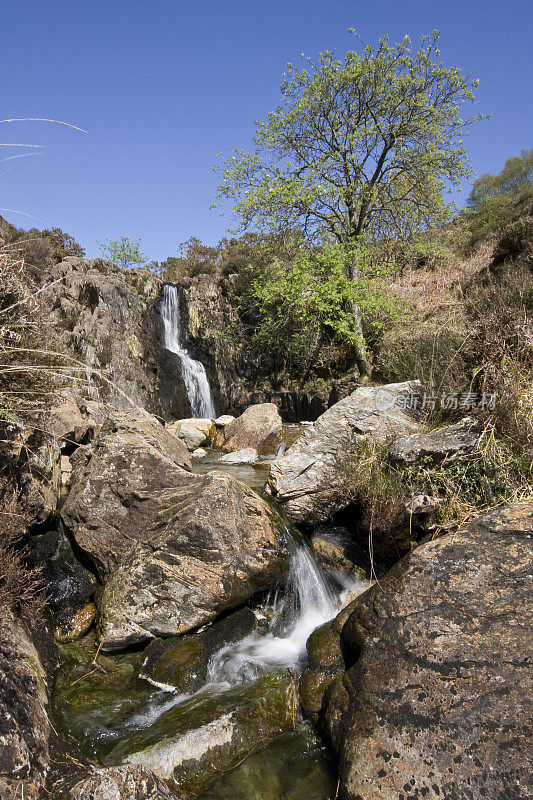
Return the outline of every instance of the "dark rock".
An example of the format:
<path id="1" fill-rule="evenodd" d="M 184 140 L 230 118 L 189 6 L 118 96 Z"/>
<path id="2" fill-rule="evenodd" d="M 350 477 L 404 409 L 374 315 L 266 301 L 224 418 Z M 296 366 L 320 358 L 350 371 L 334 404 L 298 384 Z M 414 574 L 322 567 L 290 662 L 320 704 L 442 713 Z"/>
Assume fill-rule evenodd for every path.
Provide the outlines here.
<path id="1" fill-rule="evenodd" d="M 47 694 L 46 674 L 34 645 L 21 622 L 17 620 L 7 608 L 1 607 L 0 612 L 0 797 L 4 800 L 19 800 L 22 796 L 28 800 L 37 800 L 50 767 L 49 740 L 50 726 L 46 712 Z"/>
<path id="2" fill-rule="evenodd" d="M 151 642 L 145 652 L 145 657 L 141 669 L 141 675 L 149 678 L 157 683 L 174 686 L 181 693 L 189 693 L 199 690 L 207 681 L 207 669 L 211 656 L 227 644 L 240 640 L 253 631 L 258 621 L 250 608 L 244 608 L 230 614 L 199 633 L 163 640 L 158 639 Z"/>
<path id="3" fill-rule="evenodd" d="M 528 764 L 531 742 L 532 683 L 530 665 L 532 655 L 531 566 L 533 551 L 533 505 L 524 503 L 493 511 L 464 529 L 421 546 L 398 563 L 387 576 L 354 602 L 341 634 L 342 644 L 350 654 L 347 671 L 330 686 L 325 723 L 340 761 L 342 795 L 351 800 L 396 800 L 400 797 L 509 800 L 529 797 L 532 789 Z"/>
<path id="4" fill-rule="evenodd" d="M 430 458 L 435 461 L 450 460 L 471 453 L 476 447 L 482 435 L 482 430 L 477 421 L 471 418 L 465 418 L 456 424 L 426 433 L 419 433 L 397 439 L 390 450 L 389 455 L 392 461 L 399 464 L 413 464 L 424 458 Z"/>
<path id="5" fill-rule="evenodd" d="M 40 567 L 41 571 L 40 577 L 52 614 L 55 626 L 67 628 L 80 610 L 86 606 L 93 597 L 97 583 L 95 576 L 79 562 L 75 555 L 70 542 L 63 532 L 52 531 L 31 538 L 28 545 L 28 564 L 33 567 Z"/>

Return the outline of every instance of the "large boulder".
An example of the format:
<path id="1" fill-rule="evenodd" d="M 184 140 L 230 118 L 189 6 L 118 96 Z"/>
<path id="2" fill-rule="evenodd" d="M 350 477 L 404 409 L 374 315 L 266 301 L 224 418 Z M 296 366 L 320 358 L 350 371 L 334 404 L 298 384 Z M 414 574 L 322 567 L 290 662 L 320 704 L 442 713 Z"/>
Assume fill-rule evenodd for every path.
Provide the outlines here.
<path id="1" fill-rule="evenodd" d="M 193 451 L 205 444 L 209 444 L 214 437 L 215 429 L 213 421 L 209 419 L 200 419 L 192 418 L 190 419 L 178 420 L 171 423 L 167 426 L 167 430 L 184 442 L 189 451 Z"/>
<path id="2" fill-rule="evenodd" d="M 386 577 L 355 601 L 341 632 L 341 646 L 349 668 L 332 684 L 326 711 L 326 725 L 339 759 L 342 796 L 352 800 L 397 800 L 401 798 L 500 800 L 530 797 L 532 788 L 528 764 L 531 747 L 532 680 L 530 667 L 533 641 L 530 567 L 533 554 L 533 503 L 524 503 L 491 512 L 460 531 L 422 545 L 397 564 Z"/>
<path id="3" fill-rule="evenodd" d="M 281 575 L 285 560 L 273 513 L 265 502 L 243 484 L 221 473 L 195 475 L 189 474 L 190 457 L 183 444 L 148 415 L 137 412 L 112 412 L 91 446 L 75 454 L 71 491 L 62 508 L 62 518 L 80 548 L 94 563 L 104 587 L 98 598 L 100 628 L 104 648 L 118 648 L 151 638 L 186 632 L 214 619 L 217 615 L 246 601 L 253 593 L 270 587 Z"/>
<path id="4" fill-rule="evenodd" d="M 191 468 L 191 458 L 184 445 L 167 431 L 154 417 L 140 409 L 121 411 L 109 408 L 107 418 L 93 443 L 85 448 L 79 448 L 72 458 L 73 468 L 71 490 L 62 507 L 61 514 L 63 521 L 72 532 L 79 547 L 91 557 L 102 580 L 118 566 L 124 554 L 130 550 L 132 542 L 144 541 L 149 535 L 146 524 L 146 517 L 158 515 L 158 500 L 154 494 L 156 490 L 172 486 L 176 475 Z"/>
<path id="5" fill-rule="evenodd" d="M 292 445 L 286 453 L 272 463 L 268 484 L 270 491 L 290 517 L 297 522 L 309 525 L 317 525 L 330 519 L 348 503 L 349 495 L 343 473 L 344 465 L 355 460 L 362 444 L 370 437 L 380 443 L 413 433 L 419 428 L 409 401 L 418 386 L 407 382 L 374 387 L 362 387 L 330 408 L 312 425 L 308 426 L 296 443 Z"/>
<path id="6" fill-rule="evenodd" d="M 274 453 L 282 440 L 282 421 L 277 408 L 273 403 L 262 403 L 251 406 L 242 414 L 223 428 L 218 430 L 214 445 L 228 453 L 252 447 L 262 454 Z"/>
<path id="7" fill-rule="evenodd" d="M 0 608 L 0 797 L 4 800 L 14 800 L 23 797 L 27 800 L 37 800 L 44 785 L 50 766 L 49 742 L 50 726 L 46 711 L 47 695 L 46 674 L 35 647 L 23 626 L 6 607 Z"/>

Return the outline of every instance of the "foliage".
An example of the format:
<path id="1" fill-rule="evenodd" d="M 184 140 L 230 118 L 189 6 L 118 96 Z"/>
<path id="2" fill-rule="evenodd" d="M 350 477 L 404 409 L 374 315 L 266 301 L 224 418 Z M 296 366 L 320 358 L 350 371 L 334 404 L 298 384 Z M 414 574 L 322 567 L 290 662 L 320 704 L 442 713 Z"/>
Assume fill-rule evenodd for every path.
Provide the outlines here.
<path id="1" fill-rule="evenodd" d="M 41 231 L 35 228 L 25 230 L 11 226 L 7 226 L 4 230 L 4 245 L 8 246 L 12 255 L 24 260 L 30 266 L 41 270 L 49 263 L 57 263 L 69 256 L 84 256 L 85 252 L 81 245 L 70 235 L 66 233 L 59 228 L 45 229 Z"/>
<path id="2" fill-rule="evenodd" d="M 361 248 L 353 249 L 347 253 L 342 246 L 333 245 L 312 250 L 301 248 L 290 261 L 274 260 L 268 271 L 259 272 L 250 284 L 247 301 L 255 310 L 256 323 L 253 337 L 259 347 L 265 349 L 275 347 L 277 351 L 276 357 L 282 363 L 308 371 L 314 364 L 322 347 L 328 339 L 347 345 L 362 345 L 360 331 L 352 310 L 354 305 L 373 315 L 375 327 L 382 324 L 376 311 L 385 311 L 391 318 L 398 315 L 398 305 L 375 286 L 378 271 L 370 262 L 367 251 Z M 346 258 L 357 262 L 360 278 L 356 284 L 346 275 Z"/>
<path id="3" fill-rule="evenodd" d="M 103 257 L 108 259 L 121 268 L 128 268 L 138 266 L 147 266 L 149 262 L 148 258 L 141 252 L 140 245 L 140 241 L 123 235 L 119 240 L 112 240 L 106 239 L 106 243 L 99 243 L 100 249 Z"/>
<path id="4" fill-rule="evenodd" d="M 390 443 L 382 444 L 371 439 L 363 443 L 355 460 L 347 460 L 343 466 L 343 490 L 361 509 L 361 524 L 374 533 L 387 534 L 394 527 L 409 523 L 409 502 L 418 495 L 427 495 L 436 502 L 437 510 L 431 520 L 434 535 L 450 527 L 459 527 L 496 506 L 524 498 L 530 494 L 529 478 L 522 473 L 515 457 L 506 442 L 495 437 L 493 425 L 488 423 L 474 452 L 454 459 L 437 461 L 427 456 L 412 465 L 395 466 L 388 457 Z"/>
<path id="5" fill-rule="evenodd" d="M 450 208 L 442 198 L 445 182 L 456 183 L 470 173 L 463 139 L 469 125 L 483 115 L 461 117 L 461 105 L 475 100 L 472 90 L 478 83 L 457 68 L 445 68 L 440 61 L 437 30 L 421 38 L 421 47 L 414 53 L 408 37 L 394 46 L 383 36 L 376 48 L 365 46 L 362 52 L 349 51 L 341 62 L 329 51 L 321 52 L 317 64 L 308 58 L 300 71 L 289 64 L 281 88 L 282 104 L 257 125 L 253 151 L 236 150 L 217 167 L 221 178 L 217 199 L 234 201 L 233 211 L 244 229 L 253 226 L 265 231 L 301 229 L 307 237 L 350 242 L 364 234 L 381 237 L 408 233 L 447 217 Z"/>
<path id="6" fill-rule="evenodd" d="M 523 151 L 520 156 L 508 158 L 503 169 L 498 175 L 487 174 L 482 176 L 475 181 L 468 199 L 464 222 L 469 233 L 468 244 L 469 251 L 496 234 L 505 226 L 514 220 L 520 215 L 533 213 L 533 149 Z"/>

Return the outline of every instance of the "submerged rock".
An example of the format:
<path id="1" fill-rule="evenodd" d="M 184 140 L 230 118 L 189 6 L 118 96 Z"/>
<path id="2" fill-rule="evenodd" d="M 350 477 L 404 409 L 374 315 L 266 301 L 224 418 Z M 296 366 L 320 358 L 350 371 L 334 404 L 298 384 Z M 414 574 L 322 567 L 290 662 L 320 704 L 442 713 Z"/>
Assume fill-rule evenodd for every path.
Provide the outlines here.
<path id="1" fill-rule="evenodd" d="M 261 403 L 248 407 L 245 412 L 236 419 L 217 432 L 215 446 L 227 453 L 253 447 L 261 454 L 273 454 L 281 442 L 282 436 L 282 421 L 276 406 L 271 403 Z"/>
<path id="2" fill-rule="evenodd" d="M 258 679 L 253 685 L 239 685 L 213 700 L 205 699 L 185 711 L 178 706 L 162 716 L 145 731 L 140 731 L 118 745 L 110 754 L 108 762 L 122 761 L 127 765 L 145 767 L 169 782 L 179 795 L 194 797 L 209 786 L 221 773 L 231 769 L 249 755 L 264 747 L 285 731 L 295 726 L 297 697 L 293 679 L 287 672 L 276 672 Z"/>
<path id="3" fill-rule="evenodd" d="M 324 568 L 338 571 L 355 576 L 363 580 L 366 580 L 366 572 L 362 564 L 366 563 L 367 557 L 361 547 L 355 542 L 347 529 L 339 526 L 325 524 L 318 527 L 312 535 L 310 543 L 314 556 Z"/>
<path id="4" fill-rule="evenodd" d="M 59 642 L 67 642 L 74 641 L 82 637 L 91 627 L 96 617 L 96 607 L 94 603 L 90 602 L 71 616 L 67 622 L 57 627 L 54 631 L 54 638 Z"/>
<path id="5" fill-rule="evenodd" d="M 345 482 L 344 467 L 348 461 L 355 462 L 359 448 L 366 439 L 371 438 L 381 443 L 417 430 L 418 424 L 409 408 L 409 398 L 417 388 L 417 384 L 406 382 L 375 387 L 362 387 L 327 410 L 313 425 L 308 427 L 300 438 L 285 454 L 272 463 L 269 479 L 270 491 L 290 517 L 297 522 L 312 525 L 317 525 L 330 519 L 349 502 L 350 494 Z"/>
<path id="6" fill-rule="evenodd" d="M 532 787 L 528 768 L 533 688 L 530 667 L 532 648 L 531 564 L 533 553 L 533 504 L 524 503 L 493 511 L 462 530 L 420 546 L 392 568 L 388 575 L 353 603 L 340 639 L 350 667 L 333 682 L 327 703 L 326 725 L 340 761 L 342 794 L 348 799 L 397 800 L 401 798 L 465 798 L 501 800 L 529 797 Z"/>
<path id="7" fill-rule="evenodd" d="M 69 797 L 73 800 L 169 800 L 176 797 L 162 780 L 152 772 L 143 768 L 116 767 L 105 769 L 96 769 L 86 778 L 77 783 L 70 791 Z"/>
<path id="8" fill-rule="evenodd" d="M 46 675 L 38 654 L 24 627 L 5 606 L 0 611 L 0 797 L 4 800 L 18 800 L 23 797 L 27 800 L 37 800 L 50 767 L 49 741 L 50 725 L 46 712 L 47 694 Z"/>

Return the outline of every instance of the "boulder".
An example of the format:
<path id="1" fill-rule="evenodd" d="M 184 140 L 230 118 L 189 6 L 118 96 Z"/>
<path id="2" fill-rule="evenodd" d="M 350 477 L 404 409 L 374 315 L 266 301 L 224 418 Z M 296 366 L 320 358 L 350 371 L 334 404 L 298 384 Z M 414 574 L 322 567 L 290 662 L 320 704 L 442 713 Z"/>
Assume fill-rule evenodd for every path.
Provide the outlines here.
<path id="1" fill-rule="evenodd" d="M 154 773 L 144 768 L 117 767 L 105 769 L 94 769 L 90 775 L 77 783 L 70 791 L 70 800 L 171 800 L 176 797 L 164 782 Z"/>
<path id="2" fill-rule="evenodd" d="M 179 705 L 160 717 L 149 729 L 142 730 L 118 744 L 111 752 L 107 761 L 148 768 L 168 782 L 180 797 L 195 797 L 215 781 L 221 773 L 233 768 L 249 755 L 266 746 L 283 732 L 294 728 L 297 711 L 297 694 L 293 678 L 286 671 L 267 674 L 252 684 L 241 685 L 215 698 L 197 699 L 194 710 L 183 711 Z"/>
<path id="3" fill-rule="evenodd" d="M 463 529 L 418 547 L 392 568 L 388 575 L 354 602 L 341 633 L 341 645 L 349 668 L 329 688 L 325 724 L 339 759 L 342 796 L 352 800 L 397 800 L 401 798 L 461 798 L 503 800 L 530 796 L 532 786 L 528 767 L 533 688 L 530 666 L 533 640 L 530 567 L 533 555 L 533 503 L 523 503 L 492 511 Z"/>
<path id="4" fill-rule="evenodd" d="M 148 678 L 155 683 L 173 686 L 181 693 L 190 693 L 199 690 L 208 680 L 207 672 L 210 659 L 216 652 L 229 643 L 239 641 L 252 632 L 257 624 L 256 616 L 250 608 L 244 608 L 230 614 L 199 633 L 170 638 L 165 640 L 157 639 L 151 642 L 145 650 L 145 655 L 141 668 L 141 676 Z"/>
<path id="5" fill-rule="evenodd" d="M 215 419 L 214 423 L 217 428 L 225 428 L 229 424 L 235 420 L 234 416 L 228 414 L 226 415 L 222 415 Z"/>
<path id="6" fill-rule="evenodd" d="M 46 712 L 47 694 L 46 675 L 38 654 L 24 627 L 5 606 L 0 611 L 0 797 L 4 800 L 14 800 L 23 797 L 27 800 L 37 800 L 44 785 L 50 766 L 49 741 L 50 725 Z"/>
<path id="7" fill-rule="evenodd" d="M 186 632 L 213 620 L 218 614 L 242 604 L 255 592 L 269 588 L 280 578 L 285 565 L 285 555 L 277 533 L 276 520 L 269 506 L 245 485 L 221 473 L 194 476 L 188 472 L 191 462 L 184 445 L 147 414 L 112 412 L 92 444 L 75 455 L 71 491 L 62 508 L 62 518 L 78 545 L 94 564 L 104 588 L 97 598 L 100 629 L 104 648 L 119 648 L 151 638 Z"/>
<path id="8" fill-rule="evenodd" d="M 222 429 L 217 429 L 215 446 L 227 453 L 247 448 L 253 448 L 262 454 L 271 454 L 275 452 L 282 439 L 282 421 L 277 408 L 273 403 L 261 403 L 248 407 L 245 412 Z"/>
<path id="9" fill-rule="evenodd" d="M 469 454 L 475 449 L 482 435 L 482 429 L 477 421 L 467 417 L 455 424 L 426 433 L 418 433 L 397 439 L 390 450 L 389 455 L 392 461 L 401 465 L 411 465 L 426 457 L 435 461 L 450 460 Z"/>
<path id="10" fill-rule="evenodd" d="M 90 446 L 79 448 L 72 457 L 73 467 L 70 492 L 61 510 L 62 522 L 72 531 L 77 545 L 91 557 L 102 580 L 119 564 L 125 552 L 129 551 L 132 541 L 138 541 L 147 536 L 146 515 L 157 515 L 158 502 L 151 492 L 173 485 L 176 474 L 191 469 L 191 458 L 184 445 L 169 433 L 154 417 L 140 409 L 125 411 L 108 409 L 108 415 L 98 435 Z"/>
<path id="11" fill-rule="evenodd" d="M 268 484 L 270 492 L 294 521 L 309 525 L 317 525 L 330 519 L 349 502 L 349 492 L 344 479 L 343 468 L 346 463 L 356 461 L 359 448 L 370 437 L 380 443 L 415 432 L 419 426 L 410 405 L 411 398 L 419 384 L 406 382 L 374 387 L 362 387 L 330 408 L 312 425 L 308 426 L 296 443 L 292 445 L 286 453 L 272 463 Z"/>
<path id="12" fill-rule="evenodd" d="M 215 433 L 215 429 L 213 421 L 209 419 L 187 419 L 175 421 L 171 423 L 167 426 L 167 430 L 184 442 L 189 451 L 193 451 L 205 444 L 210 443 L 213 438 Z"/>
<path id="13" fill-rule="evenodd" d="M 282 576 L 286 561 L 276 528 L 276 521 L 270 507 L 243 483 L 216 471 L 206 475 L 190 475 L 177 469 L 172 489 L 153 491 L 151 495 L 154 506 L 145 509 L 144 527 L 137 535 L 137 542 L 113 562 L 121 561 L 108 575 L 99 601 L 100 627 L 104 649 L 118 648 L 154 637 L 184 633 L 213 620 L 221 613 L 244 603 L 253 593 L 273 587 Z"/>
<path id="14" fill-rule="evenodd" d="M 226 454 L 220 458 L 220 463 L 231 464 L 252 464 L 257 462 L 258 458 L 258 451 L 254 448 L 244 448 L 244 449 Z"/>

